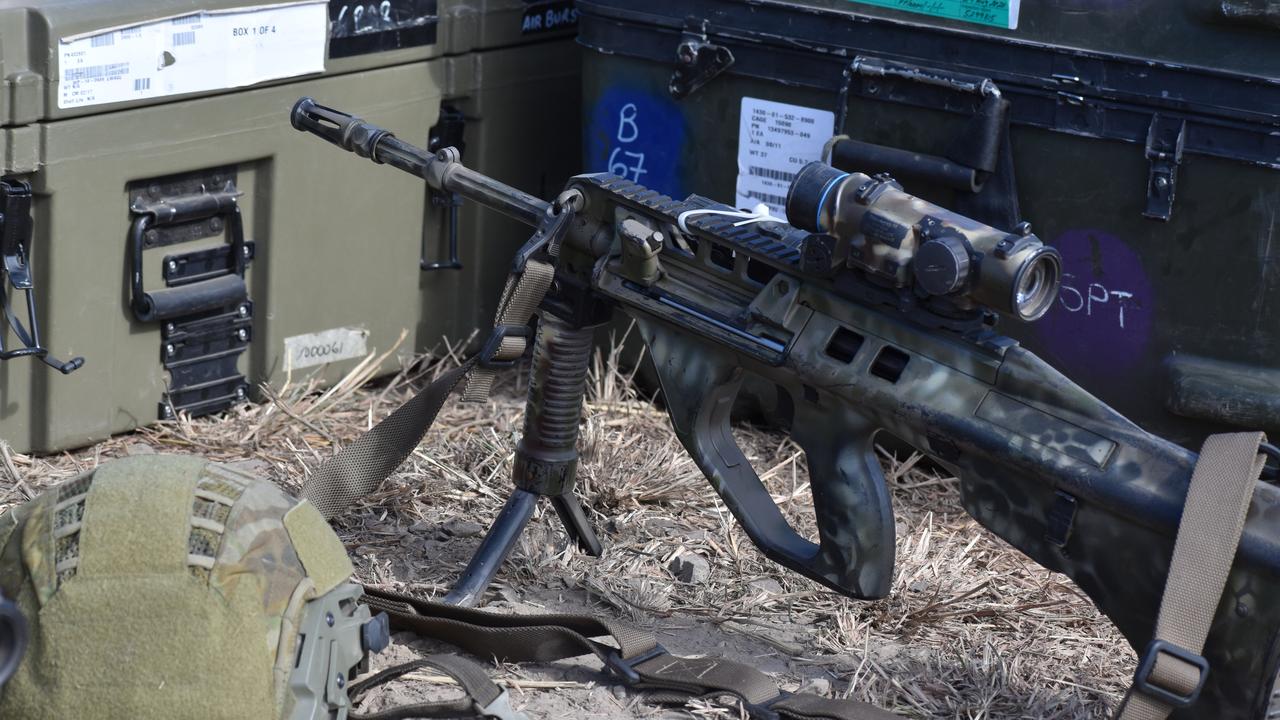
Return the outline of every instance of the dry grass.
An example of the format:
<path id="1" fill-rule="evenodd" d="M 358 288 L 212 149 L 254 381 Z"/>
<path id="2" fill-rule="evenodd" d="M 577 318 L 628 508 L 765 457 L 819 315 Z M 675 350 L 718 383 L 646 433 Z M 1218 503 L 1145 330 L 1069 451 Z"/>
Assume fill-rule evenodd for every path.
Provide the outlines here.
<path id="1" fill-rule="evenodd" d="M 1102 718 L 1118 699 L 1132 666 L 1132 654 L 1108 622 L 1061 576 L 1048 573 L 989 534 L 959 510 L 956 482 L 926 469 L 919 457 L 883 459 L 893 494 L 898 531 L 897 571 L 890 598 L 869 604 L 845 599 L 766 560 L 756 551 L 675 439 L 662 411 L 641 400 L 610 358 L 599 358 L 594 370 L 581 440 L 580 494 L 607 547 L 603 558 L 588 558 L 566 544 L 552 514 L 538 515 L 488 597 L 490 607 L 529 611 L 538 608 L 593 609 L 654 628 L 673 653 L 723 655 L 752 662 L 778 677 L 780 685 L 866 700 L 914 718 Z M 449 403 L 426 441 L 381 489 L 335 522 L 364 581 L 428 595 L 443 594 L 505 498 L 523 408 L 523 379 L 515 372 L 501 378 L 492 399 L 484 404 Z M 394 378 L 369 384 L 374 357 L 327 392 L 303 378 L 266 393 L 271 402 L 242 406 L 217 418 L 179 419 L 71 453 L 44 458 L 2 452 L 0 508 L 112 457 L 149 452 L 194 453 L 249 465 L 296 493 L 308 470 L 396 407 L 412 390 L 457 360 L 455 348 L 446 346 L 443 360 L 426 366 L 407 363 Z M 599 686 L 609 681 L 589 668 L 563 663 L 554 667 L 505 667 L 498 673 L 530 716 L 667 717 L 671 715 Z M 814 534 L 803 454 L 787 437 L 750 427 L 738 429 L 739 442 L 796 528 Z M 680 553 L 698 553 L 711 564 L 710 579 L 697 585 L 675 581 L 666 565 Z M 739 713 L 699 700 L 678 714 L 683 717 L 731 718 Z M 416 647 L 395 647 L 395 660 L 413 655 Z"/>

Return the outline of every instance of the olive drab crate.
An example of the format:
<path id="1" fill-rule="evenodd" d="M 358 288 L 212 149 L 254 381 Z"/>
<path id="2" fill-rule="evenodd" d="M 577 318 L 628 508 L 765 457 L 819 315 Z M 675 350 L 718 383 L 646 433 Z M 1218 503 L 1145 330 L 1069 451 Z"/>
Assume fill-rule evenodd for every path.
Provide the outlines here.
<path id="1" fill-rule="evenodd" d="M 289 110 L 302 95 L 350 108 L 418 143 L 458 144 L 477 169 L 534 191 L 550 193 L 579 166 L 580 50 L 573 42 L 573 4 L 542 0 L 236 3 L 229 0 L 123 2 L 52 1 L 0 6 L 0 54 L 6 86 L 0 98 L 4 280 L 8 306 L 22 326 L 5 330 L 4 351 L 13 358 L 0 362 L 0 438 L 19 451 L 49 451 L 78 446 L 179 413 L 198 415 L 222 410 L 258 393 L 258 386 L 315 377 L 332 384 L 374 351 L 386 352 L 407 332 L 400 356 L 469 335 L 492 304 L 473 299 L 493 294 L 526 230 L 479 216 L 474 209 L 428 193 L 424 184 L 315 147 L 289 124 Z M 400 367 L 395 356 L 385 359 L 381 373 Z"/>
<path id="2" fill-rule="evenodd" d="M 695 1 L 582 0 L 579 41 L 589 49 L 584 78 L 585 170 L 617 172 L 670 195 L 697 193 L 748 208 L 762 202 L 780 216 L 790 178 L 803 163 L 824 158 L 843 170 L 890 174 L 914 194 L 1009 231 L 1023 220 L 1064 255 L 1065 280 L 1055 308 L 1037 324 L 999 326 L 1068 376 L 1147 429 L 1194 447 L 1206 433 L 1234 426 L 1280 430 L 1280 247 L 1276 241 L 1280 186 L 1280 16 L 1269 6 L 1199 1 L 1038 3 L 1013 1 L 917 3 L 921 12 L 905 12 L 894 0 Z"/>

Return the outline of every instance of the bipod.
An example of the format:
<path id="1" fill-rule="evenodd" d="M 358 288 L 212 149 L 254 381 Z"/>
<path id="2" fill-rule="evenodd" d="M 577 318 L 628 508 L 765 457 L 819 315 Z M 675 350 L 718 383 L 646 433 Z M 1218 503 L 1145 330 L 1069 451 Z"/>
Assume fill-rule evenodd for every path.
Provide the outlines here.
<path id="1" fill-rule="evenodd" d="M 545 310 L 541 315 L 533 353 L 523 435 L 517 446 L 512 474 L 515 488 L 453 589 L 444 599 L 445 603 L 466 607 L 474 606 L 491 582 L 530 520 L 540 497 L 549 498 L 569 537 L 586 553 L 598 557 L 603 550 L 574 492 L 578 454 L 576 448 L 595 325 L 570 322 Z"/>

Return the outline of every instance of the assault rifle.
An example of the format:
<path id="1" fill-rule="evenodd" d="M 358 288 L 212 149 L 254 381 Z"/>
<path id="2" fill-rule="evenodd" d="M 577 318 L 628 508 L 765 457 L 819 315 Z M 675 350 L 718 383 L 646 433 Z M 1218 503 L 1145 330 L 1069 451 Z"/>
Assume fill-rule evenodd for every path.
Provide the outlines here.
<path id="1" fill-rule="evenodd" d="M 513 277 L 523 277 L 537 261 L 554 266 L 554 281 L 541 304 L 525 427 L 514 464 L 515 492 L 448 600 L 470 604 L 489 583 L 542 496 L 550 497 L 572 537 L 590 553 L 600 548 L 573 494 L 576 436 L 593 329 L 620 309 L 635 319 L 653 360 L 676 435 L 765 556 L 854 599 L 879 598 L 890 589 L 895 537 L 888 490 L 872 445 L 881 431 L 920 449 L 959 478 L 963 506 L 979 522 L 1044 566 L 1072 577 L 1140 652 L 1132 704 L 1153 703 L 1181 718 L 1268 718 L 1280 653 L 1280 489 L 1256 479 L 1263 465 L 1256 435 L 1239 471 L 1221 475 L 1244 478 L 1238 517 L 1245 527 L 1237 545 L 1231 534 L 1232 512 L 1179 535 L 1184 507 L 1201 483 L 1196 454 L 1143 431 L 995 329 L 993 311 L 1026 321 L 1040 317 L 1056 299 L 1061 261 L 1025 225 L 1005 233 L 910 196 L 890 178 L 843 173 L 817 163 L 804 168 L 789 189 L 787 224 L 762 212 L 745 213 L 698 196 L 676 201 L 614 175 L 575 176 L 554 203 L 547 203 L 465 168 L 449 149 L 430 154 L 356 118 L 304 99 L 293 109 L 292 124 L 357 154 L 425 178 L 432 189 L 458 194 L 537 228 L 514 262 Z M 814 544 L 793 531 L 733 439 L 729 421 L 735 398 L 749 374 L 772 384 L 807 460 L 820 541 Z M 530 330 L 500 323 L 476 362 L 490 368 Z M 1173 549 L 1224 530 L 1223 548 L 1175 566 Z M 1161 609 L 1167 586 L 1204 611 Z M 1209 503 L 1219 494 L 1209 479 Z"/>

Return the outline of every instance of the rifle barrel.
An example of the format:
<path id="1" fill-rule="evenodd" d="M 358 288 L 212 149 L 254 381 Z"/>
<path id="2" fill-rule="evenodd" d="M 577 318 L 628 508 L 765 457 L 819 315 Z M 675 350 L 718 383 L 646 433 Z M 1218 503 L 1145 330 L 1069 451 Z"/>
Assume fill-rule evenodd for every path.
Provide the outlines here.
<path id="1" fill-rule="evenodd" d="M 550 203 L 467 168 L 458 161 L 457 153 L 448 149 L 433 153 L 396 138 L 392 133 L 346 113 L 320 105 L 310 98 L 303 97 L 296 103 L 291 114 L 291 120 L 295 129 L 314 134 L 339 147 L 380 164 L 387 164 L 408 173 L 425 179 L 432 188 L 447 193 L 454 193 L 529 225 L 536 226 L 549 209 Z"/>

